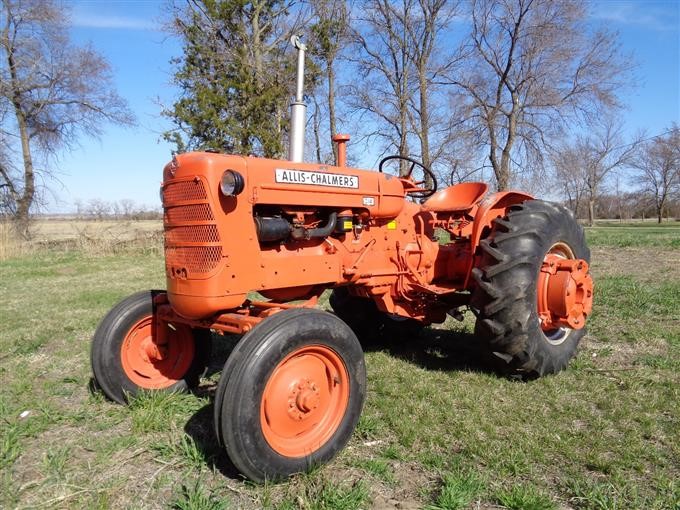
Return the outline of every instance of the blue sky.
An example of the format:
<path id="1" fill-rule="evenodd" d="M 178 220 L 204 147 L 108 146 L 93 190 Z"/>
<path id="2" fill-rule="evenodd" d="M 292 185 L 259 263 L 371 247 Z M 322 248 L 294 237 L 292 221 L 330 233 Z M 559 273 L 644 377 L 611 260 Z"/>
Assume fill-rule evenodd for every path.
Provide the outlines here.
<path id="1" fill-rule="evenodd" d="M 54 197 L 48 207 L 48 212 L 72 212 L 75 200 L 87 201 L 96 198 L 111 201 L 129 199 L 149 207 L 159 206 L 158 191 L 162 168 L 169 159 L 171 146 L 160 139 L 160 133 L 169 127 L 168 121 L 160 117 L 160 104 L 171 104 L 178 91 L 172 87 L 170 58 L 181 55 L 180 43 L 160 30 L 164 17 L 164 2 L 152 0 L 129 0 L 107 1 L 84 0 L 68 2 L 72 9 L 72 39 L 79 44 L 89 43 L 107 58 L 112 66 L 118 91 L 128 101 L 138 120 L 138 126 L 133 128 L 106 127 L 100 140 L 82 138 L 78 149 L 63 155 L 58 162 L 58 182 L 47 183 L 53 191 Z M 650 1 L 603 0 L 594 4 L 593 20 L 619 32 L 623 51 L 633 54 L 639 65 L 636 73 L 639 86 L 624 94 L 623 100 L 630 105 L 624 115 L 627 131 L 631 134 L 642 128 L 652 135 L 664 131 L 673 121 L 680 122 L 680 0 Z"/>

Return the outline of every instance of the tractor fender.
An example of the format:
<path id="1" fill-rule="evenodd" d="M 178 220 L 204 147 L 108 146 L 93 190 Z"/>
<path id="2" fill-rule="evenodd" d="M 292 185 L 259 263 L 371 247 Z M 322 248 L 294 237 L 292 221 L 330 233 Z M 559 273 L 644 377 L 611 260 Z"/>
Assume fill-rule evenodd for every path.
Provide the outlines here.
<path id="1" fill-rule="evenodd" d="M 515 191 L 505 191 L 490 194 L 485 197 L 479 204 L 474 217 L 472 232 L 470 240 L 472 256 L 466 273 L 465 284 L 465 288 L 468 288 L 471 272 L 474 266 L 476 257 L 474 255 L 486 229 L 490 229 L 494 220 L 505 215 L 505 210 L 512 205 L 521 203 L 527 200 L 534 200 L 533 196 L 526 193 Z"/>

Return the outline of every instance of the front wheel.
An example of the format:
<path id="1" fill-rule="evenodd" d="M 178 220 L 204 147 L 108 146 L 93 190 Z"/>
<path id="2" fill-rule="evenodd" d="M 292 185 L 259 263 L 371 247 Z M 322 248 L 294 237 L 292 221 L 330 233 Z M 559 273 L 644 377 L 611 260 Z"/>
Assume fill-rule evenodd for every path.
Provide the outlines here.
<path id="1" fill-rule="evenodd" d="M 94 378 L 107 397 L 122 404 L 142 390 L 185 391 L 197 385 L 201 376 L 205 371 L 210 356 L 211 342 L 210 331 L 193 329 L 184 324 L 169 324 L 157 320 L 155 298 L 162 291 L 144 291 L 129 296 L 115 306 L 100 323 L 92 339 L 91 361 Z"/>
<path id="2" fill-rule="evenodd" d="M 266 319 L 240 340 L 225 365 L 215 396 L 215 423 L 217 436 L 236 468 L 253 481 L 279 480 L 326 463 L 347 443 L 359 419 L 366 392 L 366 374 L 362 350 L 354 333 L 338 318 L 326 312 L 309 309 L 293 309 L 280 312 Z"/>
<path id="3" fill-rule="evenodd" d="M 537 200 L 532 200 L 509 207 L 506 217 L 495 219 L 488 238 L 480 242 L 481 258 L 473 273 L 476 285 L 472 295 L 471 307 L 477 316 L 475 333 L 485 345 L 499 368 L 509 375 L 531 378 L 557 372 L 565 368 L 575 353 L 578 344 L 585 333 L 584 325 L 592 306 L 593 281 L 588 271 L 590 252 L 586 244 L 584 233 L 568 210 L 558 204 Z"/>

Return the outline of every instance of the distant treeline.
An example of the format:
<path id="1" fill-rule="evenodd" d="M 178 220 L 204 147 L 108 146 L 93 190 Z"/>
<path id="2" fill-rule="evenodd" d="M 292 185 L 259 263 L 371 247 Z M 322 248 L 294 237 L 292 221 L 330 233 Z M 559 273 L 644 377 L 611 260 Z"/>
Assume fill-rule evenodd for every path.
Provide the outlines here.
<path id="1" fill-rule="evenodd" d="M 653 196 L 636 192 L 628 192 L 618 194 L 606 193 L 599 196 L 595 206 L 596 217 L 600 219 L 620 219 L 624 221 L 643 219 L 652 219 L 658 222 L 658 214 Z M 575 215 L 579 220 L 588 220 L 588 201 L 585 197 L 577 201 L 563 202 Z M 680 219 L 680 198 L 675 197 L 664 206 L 662 217 L 666 220 Z"/>
<path id="2" fill-rule="evenodd" d="M 86 202 L 76 200 L 74 204 L 76 218 L 83 219 L 94 219 L 98 220 L 111 219 L 142 220 L 158 220 L 162 219 L 162 209 L 139 204 L 129 199 L 124 199 L 116 201 L 107 201 L 99 199 L 92 199 Z"/>

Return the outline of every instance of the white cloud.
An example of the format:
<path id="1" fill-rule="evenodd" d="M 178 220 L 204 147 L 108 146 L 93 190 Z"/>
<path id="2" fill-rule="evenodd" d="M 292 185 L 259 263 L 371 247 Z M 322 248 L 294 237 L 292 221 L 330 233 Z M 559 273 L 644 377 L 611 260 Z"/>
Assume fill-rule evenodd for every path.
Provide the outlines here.
<path id="1" fill-rule="evenodd" d="M 92 14 L 78 13 L 74 13 L 72 20 L 72 25 L 76 27 L 89 28 L 115 29 L 130 30 L 160 30 L 159 25 L 153 21 L 140 18 L 117 16 L 107 16 Z"/>
<path id="2" fill-rule="evenodd" d="M 620 1 L 601 1 L 595 3 L 592 14 L 593 18 L 605 21 L 627 25 L 634 25 L 656 31 L 667 31 L 678 30 L 678 18 L 679 16 L 677 4 L 672 3 L 668 4 L 664 3 L 653 5 L 644 2 Z M 668 9 L 663 7 L 671 7 Z"/>

